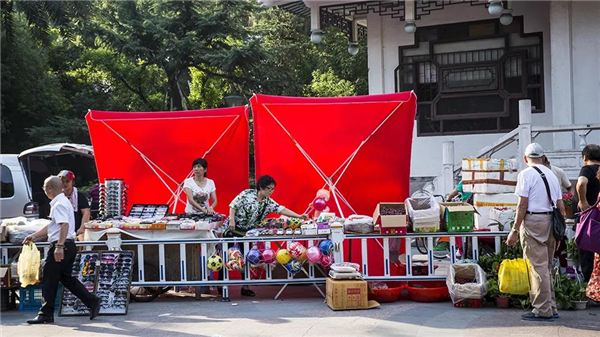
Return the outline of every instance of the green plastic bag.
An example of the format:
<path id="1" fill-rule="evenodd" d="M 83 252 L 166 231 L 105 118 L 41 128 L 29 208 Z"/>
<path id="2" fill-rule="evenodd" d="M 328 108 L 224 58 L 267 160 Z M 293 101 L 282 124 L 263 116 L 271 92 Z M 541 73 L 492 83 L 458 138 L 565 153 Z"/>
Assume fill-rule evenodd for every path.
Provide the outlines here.
<path id="1" fill-rule="evenodd" d="M 31 243 L 23 246 L 18 262 L 18 269 L 19 281 L 22 287 L 37 284 L 39 280 L 40 254 L 35 244 Z"/>
<path id="2" fill-rule="evenodd" d="M 529 260 L 518 258 L 520 259 L 503 260 L 498 271 L 498 277 L 499 291 L 502 293 L 518 295 L 524 294 L 528 294 L 530 290 L 530 265 Z"/>

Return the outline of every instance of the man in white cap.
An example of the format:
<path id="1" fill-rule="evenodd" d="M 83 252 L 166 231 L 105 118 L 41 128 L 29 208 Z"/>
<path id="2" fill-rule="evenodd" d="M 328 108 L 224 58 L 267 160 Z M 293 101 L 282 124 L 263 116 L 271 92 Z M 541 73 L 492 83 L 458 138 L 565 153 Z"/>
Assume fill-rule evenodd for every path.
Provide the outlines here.
<path id="1" fill-rule="evenodd" d="M 514 225 L 507 239 L 508 246 L 515 246 L 520 235 L 524 258 L 529 260 L 532 268 L 531 273 L 531 284 L 530 297 L 533 308 L 532 312 L 521 315 L 523 320 L 548 321 L 559 317 L 555 300 L 551 274 L 552 262 L 556 245 L 556 241 L 553 235 L 552 211 L 555 204 L 564 217 L 565 213 L 559 182 L 552 171 L 543 165 L 544 149 L 537 143 L 531 143 L 526 147 L 524 159 L 528 167 L 519 173 L 515 193 L 519 198 Z M 543 180 L 547 180 L 548 188 Z"/>

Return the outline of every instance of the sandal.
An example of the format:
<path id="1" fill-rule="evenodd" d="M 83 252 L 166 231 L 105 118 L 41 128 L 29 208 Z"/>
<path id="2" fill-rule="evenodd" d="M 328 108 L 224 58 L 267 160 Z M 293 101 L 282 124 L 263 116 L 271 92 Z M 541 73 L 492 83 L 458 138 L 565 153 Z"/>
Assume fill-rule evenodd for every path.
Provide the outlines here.
<path id="1" fill-rule="evenodd" d="M 252 297 L 256 296 L 255 292 L 249 289 L 245 288 L 241 288 L 241 295 L 243 296 Z"/>

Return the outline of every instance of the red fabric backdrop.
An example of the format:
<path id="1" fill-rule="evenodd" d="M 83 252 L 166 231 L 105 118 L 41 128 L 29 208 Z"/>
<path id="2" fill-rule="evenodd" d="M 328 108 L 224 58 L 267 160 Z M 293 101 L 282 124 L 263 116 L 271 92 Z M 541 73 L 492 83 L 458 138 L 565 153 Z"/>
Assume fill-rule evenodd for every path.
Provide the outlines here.
<path id="1" fill-rule="evenodd" d="M 164 204 L 172 200 L 172 194 L 161 179 L 174 191 L 178 188 L 175 182 L 180 183 L 191 173 L 193 160 L 206 154 L 205 158 L 208 162 L 208 177 L 215 181 L 219 202 L 216 211 L 228 214 L 228 203 L 242 190 L 248 188 L 249 154 L 249 136 L 247 107 L 230 108 L 195 111 L 161 112 L 120 112 L 90 111 L 86 117 L 94 151 L 99 178 L 102 183 L 105 179 L 116 178 L 123 179 L 129 185 L 128 198 L 128 206 L 135 204 Z M 185 205 L 185 193 L 181 193 L 176 212 L 183 213 Z M 134 148 L 135 148 L 160 168 L 152 168 Z"/>
<path id="2" fill-rule="evenodd" d="M 402 201 L 409 196 L 410 162 L 414 119 L 416 111 L 416 96 L 411 92 L 392 94 L 337 98 L 303 98 L 256 95 L 251 99 L 254 122 L 256 177 L 267 173 L 275 178 L 278 186 L 272 197 L 281 204 L 298 213 L 304 212 L 316 193 L 326 183 L 302 152 L 303 150 L 323 172 L 335 182 L 344 169 L 343 163 L 364 143 L 347 167 L 336 187 L 358 214 L 371 215 L 379 201 Z M 374 262 L 382 259 L 382 250 L 375 243 L 375 247 L 369 247 L 369 255 L 373 254 Z M 352 254 L 352 261 L 360 261 L 360 245 L 356 242 Z M 374 275 L 383 273 L 383 267 L 372 265 L 369 274 Z M 340 201 L 341 209 L 346 217 L 352 213 L 351 209 Z M 332 197 L 328 203 L 330 209 L 340 215 L 339 211 Z"/>

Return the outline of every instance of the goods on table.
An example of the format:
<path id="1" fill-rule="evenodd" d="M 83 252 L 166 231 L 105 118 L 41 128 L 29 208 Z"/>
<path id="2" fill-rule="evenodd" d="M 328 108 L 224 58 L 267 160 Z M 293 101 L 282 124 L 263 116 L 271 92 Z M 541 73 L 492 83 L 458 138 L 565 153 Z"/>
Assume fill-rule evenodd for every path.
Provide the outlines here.
<path id="1" fill-rule="evenodd" d="M 435 232 L 439 231 L 440 223 L 440 207 L 438 202 L 432 197 L 420 198 L 408 198 L 405 202 L 411 224 L 412 224 L 413 232 Z"/>
<path id="2" fill-rule="evenodd" d="M 359 215 L 350 215 L 344 222 L 344 232 L 357 233 L 364 234 L 373 232 L 374 230 L 373 218 L 371 217 Z"/>
<path id="3" fill-rule="evenodd" d="M 406 213 L 406 208 L 404 203 L 392 202 L 388 202 L 386 203 L 379 203 L 376 207 L 373 215 L 374 223 L 379 226 L 380 234 L 405 234 L 407 231 L 407 225 L 408 223 Z"/>
<path id="4" fill-rule="evenodd" d="M 489 225 L 496 225 L 496 223 L 490 220 L 490 211 L 497 207 L 501 207 L 505 209 L 505 211 L 512 210 L 512 211 L 516 210 L 518 198 L 514 193 L 504 193 L 500 194 L 474 194 L 474 205 L 478 212 L 475 216 L 475 228 L 480 229 L 485 229 L 489 227 Z"/>

